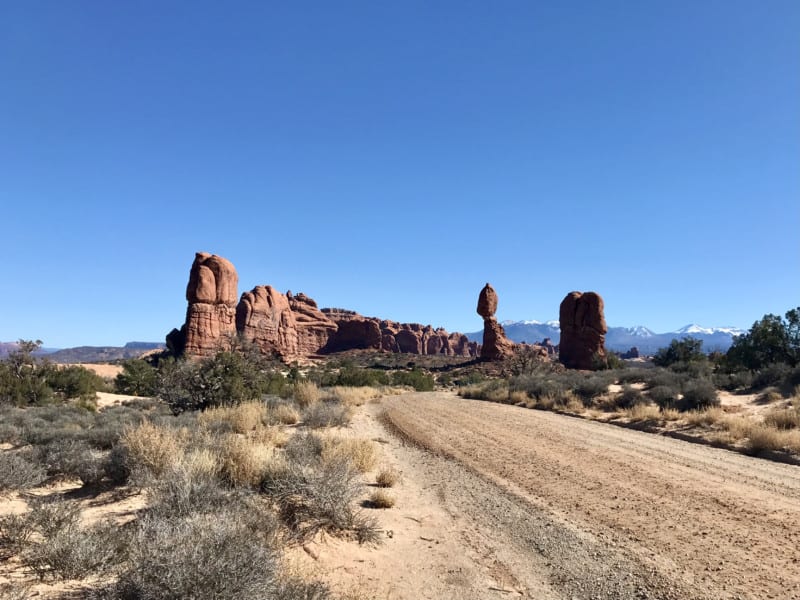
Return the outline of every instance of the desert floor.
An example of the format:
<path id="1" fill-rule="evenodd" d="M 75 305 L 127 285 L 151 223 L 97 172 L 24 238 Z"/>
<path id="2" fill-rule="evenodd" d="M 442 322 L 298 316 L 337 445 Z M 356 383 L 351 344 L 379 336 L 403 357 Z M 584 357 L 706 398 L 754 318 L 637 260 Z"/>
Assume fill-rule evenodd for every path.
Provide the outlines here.
<path id="1" fill-rule="evenodd" d="M 507 597 L 554 598 L 800 598 L 800 468 L 660 436 L 546 412 L 459 398 L 447 392 L 409 394 L 383 399 L 381 405 L 369 405 L 359 425 L 362 434 L 387 437 L 387 453 L 406 476 L 397 491 L 399 504 L 382 518 L 395 533 L 381 548 L 354 556 L 325 550 L 319 560 L 372 583 L 379 598 L 484 598 Z M 383 422 L 400 437 L 382 431 Z"/>
<path id="2" fill-rule="evenodd" d="M 401 474 L 399 483 L 389 490 L 397 505 L 385 510 L 363 508 L 377 517 L 384 532 L 382 545 L 371 547 L 329 537 L 288 552 L 298 571 L 323 577 L 346 599 L 464 599 L 521 598 L 581 600 L 800 598 L 800 467 L 753 458 L 729 451 L 554 413 L 460 398 L 447 391 L 390 396 L 358 407 L 351 425 L 339 434 L 374 440 L 381 447 L 380 469 L 391 466 Z M 87 518 L 133 518 L 144 499 L 131 496 L 123 498 L 86 498 Z M 0 513 L 24 511 L 24 504 L 15 498 L 3 499 Z M 34 589 L 43 597 L 57 597 L 63 586 L 39 584 Z M 22 576 L 13 564 L 0 568 L 0 581 Z M 39 494 L 78 493 L 63 487 L 35 491 Z"/>

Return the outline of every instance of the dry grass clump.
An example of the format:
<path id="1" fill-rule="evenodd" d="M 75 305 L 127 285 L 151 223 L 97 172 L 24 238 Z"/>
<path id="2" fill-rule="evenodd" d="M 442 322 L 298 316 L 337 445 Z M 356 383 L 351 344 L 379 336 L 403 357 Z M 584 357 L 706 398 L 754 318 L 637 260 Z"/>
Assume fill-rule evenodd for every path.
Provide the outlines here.
<path id="1" fill-rule="evenodd" d="M 326 390 L 327 394 L 329 398 L 347 406 L 360 406 L 383 395 L 382 391 L 374 387 L 366 386 L 361 387 L 339 386 L 334 386 Z"/>
<path id="2" fill-rule="evenodd" d="M 773 410 L 767 413 L 764 418 L 765 424 L 782 430 L 796 429 L 800 428 L 800 410 L 793 408 L 777 409 Z"/>
<path id="3" fill-rule="evenodd" d="M 385 509 L 393 507 L 396 501 L 394 497 L 383 490 L 375 490 L 370 496 L 369 501 L 369 505 L 374 508 Z"/>
<path id="4" fill-rule="evenodd" d="M 681 418 L 681 413 L 674 409 L 664 409 L 652 404 L 637 404 L 632 407 L 624 410 L 622 414 L 632 422 L 651 422 L 660 423 L 668 421 L 674 421 Z"/>
<path id="5" fill-rule="evenodd" d="M 396 470 L 390 467 L 388 467 L 381 470 L 376 477 L 376 484 L 380 487 L 388 488 L 389 487 L 393 487 L 399 481 L 400 475 Z"/>
<path id="6" fill-rule="evenodd" d="M 800 431 L 796 430 L 780 430 L 765 424 L 754 424 L 750 429 L 748 433 L 748 448 L 752 451 L 756 452 L 761 451 L 787 451 L 796 453 L 800 452 Z"/>
<path id="7" fill-rule="evenodd" d="M 250 439 L 234 435 L 229 435 L 224 438 L 219 448 L 220 473 L 223 479 L 233 486 L 239 486 L 254 487 L 260 484 L 266 469 L 273 456 L 273 447 L 261 444 Z"/>
<path id="8" fill-rule="evenodd" d="M 234 433 L 246 433 L 259 428 L 266 419 L 266 406 L 260 401 L 249 401 L 235 406 L 210 408 L 204 411 L 198 415 L 198 422 L 208 428 L 220 428 L 221 425 L 229 427 Z"/>
<path id="9" fill-rule="evenodd" d="M 317 403 L 320 399 L 321 393 L 318 387 L 314 382 L 308 381 L 301 381 L 294 384 L 293 395 L 295 402 L 302 408 L 307 408 Z"/>
<path id="10" fill-rule="evenodd" d="M 279 448 L 284 446 L 292 434 L 279 427 L 262 427 L 247 434 L 247 438 L 254 442 L 265 445 Z"/>
<path id="11" fill-rule="evenodd" d="M 346 426 L 350 423 L 352 416 L 352 412 L 350 408 L 337 402 L 321 402 L 310 406 L 304 411 L 303 422 L 306 426 L 313 428 L 336 427 L 342 427 Z"/>
<path id="12" fill-rule="evenodd" d="M 686 422 L 691 426 L 708 427 L 722 421 L 727 417 L 722 408 L 718 407 L 711 407 L 707 409 L 696 411 L 689 411 L 683 415 Z"/>
<path id="13" fill-rule="evenodd" d="M 352 464 L 359 472 L 364 473 L 373 469 L 377 463 L 378 457 L 378 450 L 374 442 L 370 440 L 357 438 L 347 438 L 335 436 L 325 436 L 322 440 L 322 452 L 321 457 L 323 462 L 332 462 L 345 460 Z"/>
<path id="14" fill-rule="evenodd" d="M 783 399 L 783 396 L 778 388 L 774 387 L 768 387 L 759 394 L 756 399 L 756 402 L 760 404 L 768 404 L 772 403 L 779 402 Z"/>
<path id="15" fill-rule="evenodd" d="M 124 430 L 120 439 L 126 453 L 126 461 L 130 470 L 133 471 L 135 467 L 142 467 L 158 477 L 164 473 L 170 466 L 181 458 L 183 453 L 182 436 L 181 432 L 171 429 L 159 427 L 146 421 L 134 427 L 129 427 Z"/>
<path id="16" fill-rule="evenodd" d="M 280 403 L 269 409 L 266 422 L 289 425 L 295 424 L 300 420 L 300 416 L 297 410 L 293 407 L 284 403 Z"/>
<path id="17" fill-rule="evenodd" d="M 523 390 L 514 390 L 509 392 L 508 397 L 508 402 L 512 404 L 526 406 L 530 399 L 529 395 Z"/>

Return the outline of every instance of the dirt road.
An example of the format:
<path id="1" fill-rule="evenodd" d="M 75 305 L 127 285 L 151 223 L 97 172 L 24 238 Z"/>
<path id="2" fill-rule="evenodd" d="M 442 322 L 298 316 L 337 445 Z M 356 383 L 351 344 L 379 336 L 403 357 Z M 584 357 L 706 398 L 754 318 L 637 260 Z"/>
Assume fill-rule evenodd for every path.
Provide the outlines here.
<path id="1" fill-rule="evenodd" d="M 478 546 L 493 554 L 496 567 L 519 596 L 540 597 L 526 589 L 526 578 L 535 573 L 540 591 L 548 588 L 547 597 L 592 599 L 633 598 L 783 599 L 800 598 L 800 468 L 658 436 L 545 412 L 458 398 L 450 393 L 419 393 L 384 399 L 385 423 L 404 437 L 446 458 L 451 467 L 427 464 L 427 477 L 439 478 L 442 502 L 474 529 Z"/>

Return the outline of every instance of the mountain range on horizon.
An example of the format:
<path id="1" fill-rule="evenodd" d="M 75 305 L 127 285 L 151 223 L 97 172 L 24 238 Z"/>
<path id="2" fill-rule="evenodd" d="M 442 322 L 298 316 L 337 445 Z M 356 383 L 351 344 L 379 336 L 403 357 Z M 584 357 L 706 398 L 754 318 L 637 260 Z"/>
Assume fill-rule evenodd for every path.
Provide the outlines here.
<path id="1" fill-rule="evenodd" d="M 607 349 L 618 352 L 624 352 L 636 346 L 642 354 L 654 354 L 658 349 L 668 346 L 672 340 L 690 337 L 703 341 L 703 349 L 708 352 L 713 351 L 726 351 L 732 343 L 734 337 L 746 333 L 746 331 L 735 327 L 705 327 L 695 324 L 689 324 L 675 331 L 657 333 L 642 325 L 627 327 L 609 327 L 606 335 L 605 344 Z M 559 320 L 541 321 L 534 320 L 508 321 L 501 322 L 508 338 L 516 342 L 537 343 L 549 338 L 552 344 L 557 345 L 560 339 Z M 470 340 L 481 342 L 483 331 L 478 331 L 466 334 Z"/>

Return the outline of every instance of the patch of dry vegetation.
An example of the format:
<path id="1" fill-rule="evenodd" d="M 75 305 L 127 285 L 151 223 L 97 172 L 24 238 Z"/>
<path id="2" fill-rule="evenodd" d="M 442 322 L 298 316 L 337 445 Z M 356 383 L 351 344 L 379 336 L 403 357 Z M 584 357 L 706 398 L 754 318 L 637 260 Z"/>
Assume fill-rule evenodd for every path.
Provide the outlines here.
<path id="1" fill-rule="evenodd" d="M 381 509 L 385 509 L 392 508 L 396 502 L 395 498 L 384 490 L 376 490 L 371 494 L 368 502 L 371 507 Z"/>

